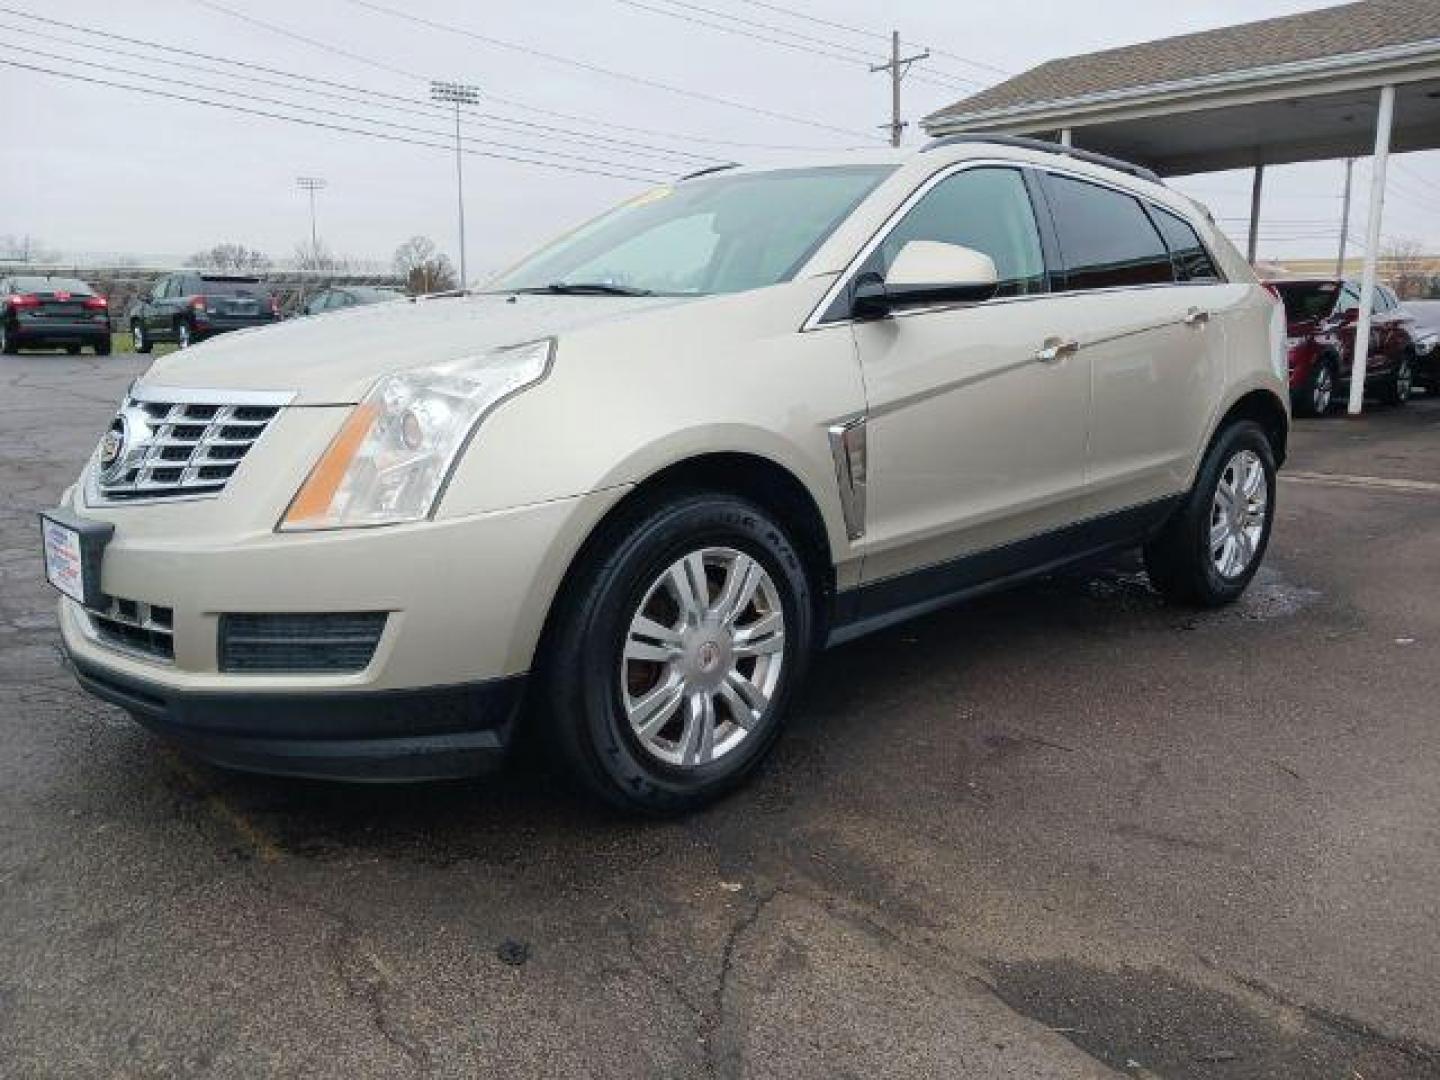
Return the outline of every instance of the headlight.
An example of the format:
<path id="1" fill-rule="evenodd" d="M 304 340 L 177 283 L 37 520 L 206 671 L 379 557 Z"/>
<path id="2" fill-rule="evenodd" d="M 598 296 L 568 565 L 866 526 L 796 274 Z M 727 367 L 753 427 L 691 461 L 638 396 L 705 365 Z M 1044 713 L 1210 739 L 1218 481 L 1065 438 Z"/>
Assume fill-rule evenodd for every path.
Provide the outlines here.
<path id="1" fill-rule="evenodd" d="M 433 366 L 391 374 L 381 379 L 358 404 L 300 488 L 279 526 L 282 530 L 323 529 L 391 524 L 422 519 L 430 515 L 456 460 L 485 416 L 503 401 L 544 378 L 553 354 L 554 340 L 548 339 Z"/>

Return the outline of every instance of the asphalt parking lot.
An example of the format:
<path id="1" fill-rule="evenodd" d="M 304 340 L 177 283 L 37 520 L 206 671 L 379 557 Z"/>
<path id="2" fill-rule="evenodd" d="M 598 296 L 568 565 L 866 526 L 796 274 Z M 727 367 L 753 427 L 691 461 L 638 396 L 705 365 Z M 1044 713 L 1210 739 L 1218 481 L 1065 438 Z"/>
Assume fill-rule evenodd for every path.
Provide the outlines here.
<path id="1" fill-rule="evenodd" d="M 661 825 L 614 818 L 570 797 L 540 766 L 526 762 L 498 781 L 415 787 L 348 787 L 230 775 L 181 759 L 118 713 L 78 692 L 57 655 L 52 596 L 42 583 L 34 511 L 52 503 L 101 432 L 140 358 L 3 357 L 0 396 L 0 1070 L 5 1076 L 303 1076 L 1284 1077 L 1360 1080 L 1440 1076 L 1440 400 L 1299 426 L 1267 568 L 1241 606 L 1205 615 L 1164 607 L 1130 564 L 1055 578 L 847 646 L 822 658 L 801 713 L 757 783 L 702 815 Z"/>

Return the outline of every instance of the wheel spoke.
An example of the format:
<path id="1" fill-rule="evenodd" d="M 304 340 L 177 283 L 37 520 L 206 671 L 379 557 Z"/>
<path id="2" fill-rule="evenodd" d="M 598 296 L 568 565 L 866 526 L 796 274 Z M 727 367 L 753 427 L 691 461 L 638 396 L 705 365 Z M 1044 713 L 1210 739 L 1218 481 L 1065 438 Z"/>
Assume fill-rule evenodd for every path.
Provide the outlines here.
<path id="1" fill-rule="evenodd" d="M 696 551 L 671 567 L 669 571 L 669 578 L 674 596 L 686 621 L 698 625 L 708 607 L 708 585 L 704 570 L 703 555 Z"/>
<path id="2" fill-rule="evenodd" d="M 715 711 L 713 697 L 708 693 L 695 693 L 687 698 L 687 715 L 685 729 L 681 739 L 681 764 L 686 767 L 703 764 L 713 757 L 714 743 Z"/>
<path id="3" fill-rule="evenodd" d="M 669 663 L 679 652 L 679 647 L 666 644 L 655 644 L 632 637 L 626 643 L 624 654 L 626 660 L 643 661 L 662 663 Z"/>
<path id="4" fill-rule="evenodd" d="M 751 602 L 763 576 L 763 572 L 757 561 L 740 552 L 730 565 L 723 590 L 713 609 L 715 615 L 719 617 L 723 625 L 731 626 Z"/>
<path id="5" fill-rule="evenodd" d="M 762 713 L 769 703 L 769 697 L 748 678 L 737 670 L 732 669 L 726 676 L 726 685 L 732 688 L 752 711 L 757 716 Z"/>
<path id="6" fill-rule="evenodd" d="M 660 685 L 638 701 L 628 707 L 629 717 L 637 736 L 643 740 L 648 740 L 660 731 L 671 719 L 684 698 L 684 685 L 678 678 Z"/>
<path id="7" fill-rule="evenodd" d="M 756 622 L 736 633 L 732 650 L 733 654 L 736 658 L 756 657 L 780 652 L 784 646 L 783 617 L 778 613 L 771 613 Z"/>
<path id="8" fill-rule="evenodd" d="M 631 638 L 640 638 L 664 644 L 678 646 L 682 643 L 682 633 L 677 629 L 666 626 L 640 613 L 632 621 L 630 632 Z"/>

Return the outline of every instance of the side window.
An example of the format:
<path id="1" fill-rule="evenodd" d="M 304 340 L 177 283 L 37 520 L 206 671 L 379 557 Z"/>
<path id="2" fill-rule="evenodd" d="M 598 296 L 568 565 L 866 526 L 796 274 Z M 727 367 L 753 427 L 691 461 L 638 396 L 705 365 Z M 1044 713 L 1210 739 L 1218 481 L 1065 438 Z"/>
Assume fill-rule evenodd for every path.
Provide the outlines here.
<path id="1" fill-rule="evenodd" d="M 1216 267 L 1194 228 L 1182 218 L 1160 207 L 1152 207 L 1152 215 L 1171 254 L 1175 267 L 1177 278 L 1182 281 L 1203 282 L 1215 282 L 1220 280 Z"/>
<path id="2" fill-rule="evenodd" d="M 155 299 L 162 299 L 170 295 L 170 291 L 173 279 L 167 276 L 162 278 L 155 284 L 153 295 Z"/>
<path id="3" fill-rule="evenodd" d="M 869 258 L 862 272 L 885 272 L 904 245 L 913 240 L 936 241 L 968 247 L 990 256 L 995 264 L 1000 284 L 997 296 L 1015 296 L 1045 291 L 1044 261 L 1038 229 L 1024 179 L 1017 169 L 998 167 L 966 169 L 941 181 L 916 203 Z"/>
<path id="4" fill-rule="evenodd" d="M 1161 237 L 1136 198 L 1096 184 L 1049 173 L 1046 178 L 1066 277 L 1066 289 L 1081 290 L 1169 283 L 1176 280 L 1169 253 Z"/>
<path id="5" fill-rule="evenodd" d="M 1342 293 L 1336 308 L 1337 315 L 1359 309 L 1359 292 L 1353 285 L 1347 283 Z"/>

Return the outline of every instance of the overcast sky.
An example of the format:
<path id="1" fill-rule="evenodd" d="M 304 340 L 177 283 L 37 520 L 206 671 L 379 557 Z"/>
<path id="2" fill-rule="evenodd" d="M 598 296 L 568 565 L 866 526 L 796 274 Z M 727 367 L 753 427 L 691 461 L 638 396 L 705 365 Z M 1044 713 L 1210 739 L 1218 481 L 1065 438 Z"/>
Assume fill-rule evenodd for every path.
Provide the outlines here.
<path id="1" fill-rule="evenodd" d="M 319 198 L 319 234 L 337 253 L 384 261 L 405 237 L 426 233 L 453 255 L 456 241 L 454 156 L 444 150 L 297 124 L 68 79 L 11 66 L 17 63 L 429 143 L 446 143 L 448 120 L 428 113 L 426 77 L 477 83 L 490 99 L 476 109 L 491 126 L 466 131 L 472 148 L 514 155 L 544 153 L 559 169 L 475 156 L 464 159 L 471 275 L 502 266 L 535 243 L 666 176 L 679 175 L 705 159 L 768 161 L 795 153 L 772 148 L 857 146 L 888 117 L 888 84 L 866 70 L 861 52 L 883 59 L 885 40 L 785 14 L 789 11 L 875 32 L 898 27 L 906 39 L 952 53 L 916 68 L 931 82 L 907 82 L 904 111 L 913 120 L 1000 78 L 1051 58 L 1323 6 L 1313 0 L 1213 0 L 1187 5 L 1125 0 L 1027 0 L 1022 4 L 895 0 L 884 6 L 862 0 L 687 0 L 685 18 L 728 25 L 734 33 L 658 13 L 681 11 L 666 0 L 305 0 L 0 0 L 0 91 L 7 117 L 0 169 L 0 234 L 28 234 L 65 253 L 121 252 L 165 260 L 230 240 L 285 258 L 309 233 L 308 203 L 294 181 L 302 173 L 328 180 Z M 1332 162 L 1270 170 L 1261 256 L 1333 254 L 1343 166 Z M 1398 158 L 1385 232 L 1440 248 L 1440 155 L 1420 154 Z M 1225 172 L 1176 183 L 1206 201 L 1234 237 L 1243 236 L 1249 174 Z M 831 41 L 849 62 L 758 40 L 776 33 L 697 11 L 697 7 Z M 521 46 L 507 48 L 368 8 L 370 3 Z M 162 46 L 163 50 L 55 26 L 35 16 Z M 217 5 L 326 45 L 322 48 L 216 10 Z M 523 51 L 542 51 L 629 76 L 623 79 Z M 228 68 L 208 56 L 274 70 Z M 565 166 L 623 175 L 570 172 Z"/>

